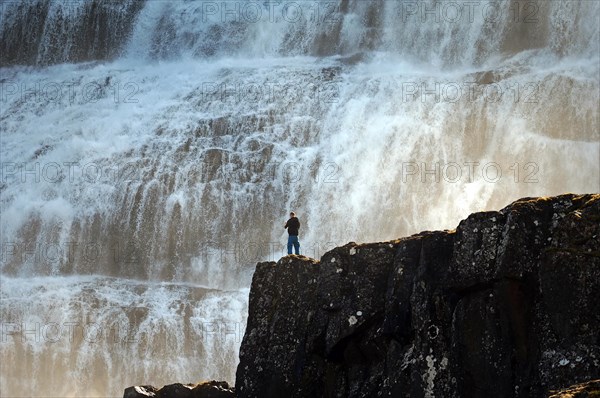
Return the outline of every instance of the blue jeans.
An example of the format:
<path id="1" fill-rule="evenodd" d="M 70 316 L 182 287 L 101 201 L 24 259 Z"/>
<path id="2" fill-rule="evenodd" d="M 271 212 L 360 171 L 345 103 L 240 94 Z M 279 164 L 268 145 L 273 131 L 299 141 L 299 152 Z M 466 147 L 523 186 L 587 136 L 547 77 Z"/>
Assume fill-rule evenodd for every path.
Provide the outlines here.
<path id="1" fill-rule="evenodd" d="M 292 254 L 292 246 L 294 247 L 296 256 L 297 255 L 299 255 L 300 244 L 299 241 L 298 236 L 296 236 L 290 235 L 288 238 L 288 242 L 287 246 L 288 254 Z"/>

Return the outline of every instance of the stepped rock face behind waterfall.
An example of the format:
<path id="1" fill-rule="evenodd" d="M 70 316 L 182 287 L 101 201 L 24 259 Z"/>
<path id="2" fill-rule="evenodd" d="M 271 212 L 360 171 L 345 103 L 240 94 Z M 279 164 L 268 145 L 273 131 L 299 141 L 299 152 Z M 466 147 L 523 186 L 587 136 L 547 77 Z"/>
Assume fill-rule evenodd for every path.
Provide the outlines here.
<path id="1" fill-rule="evenodd" d="M 350 243 L 327 252 L 319 261 L 300 256 L 286 256 L 278 262 L 258 263 L 252 282 L 247 329 L 241 348 L 236 384 L 238 397 L 486 397 L 546 397 L 549 391 L 596 378 L 600 375 L 600 341 L 600 194 L 520 199 L 502 210 L 472 214 L 453 231 L 426 232 L 394 241 L 366 244 Z"/>

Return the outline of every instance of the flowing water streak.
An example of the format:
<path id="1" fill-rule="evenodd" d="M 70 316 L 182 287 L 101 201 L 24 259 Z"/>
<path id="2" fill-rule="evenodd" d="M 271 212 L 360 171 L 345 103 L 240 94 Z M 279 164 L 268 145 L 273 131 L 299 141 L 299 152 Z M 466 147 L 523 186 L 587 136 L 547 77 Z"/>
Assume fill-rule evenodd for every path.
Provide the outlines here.
<path id="1" fill-rule="evenodd" d="M 104 2 L 94 1 L 30 0 L 26 2 L 3 2 L 0 14 L 2 99 L 0 112 L 2 287 L 2 351 L 1 394 L 9 396 L 118 396 L 125 385 L 234 378 L 239 344 L 245 323 L 248 288 L 255 261 L 279 259 L 286 238 L 282 225 L 288 211 L 294 208 L 304 223 L 301 240 L 304 253 L 317 258 L 331 247 L 348 242 L 392 239 L 425 229 L 451 228 L 473 211 L 499 208 L 517 197 L 600 191 L 598 110 L 599 72 L 598 1 L 407 2 L 397 1 L 284 2 L 276 6 L 261 2 L 139 1 Z"/>

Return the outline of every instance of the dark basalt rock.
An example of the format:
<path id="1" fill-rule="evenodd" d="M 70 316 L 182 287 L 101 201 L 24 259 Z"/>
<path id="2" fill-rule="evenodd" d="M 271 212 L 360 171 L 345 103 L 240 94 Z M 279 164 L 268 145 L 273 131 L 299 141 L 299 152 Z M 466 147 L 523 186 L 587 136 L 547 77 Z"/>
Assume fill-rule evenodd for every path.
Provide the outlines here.
<path id="1" fill-rule="evenodd" d="M 350 243 L 326 253 L 319 261 L 300 256 L 286 256 L 278 262 L 259 263 L 254 274 L 250 295 L 248 324 L 240 350 L 240 363 L 237 370 L 236 391 L 238 397 L 441 397 L 445 398 L 486 397 L 548 397 L 549 391 L 597 378 L 600 373 L 600 195 L 570 195 L 551 198 L 524 198 L 497 212 L 476 213 L 461 222 L 455 231 L 426 232 L 396 241 L 367 244 Z"/>
<path id="2" fill-rule="evenodd" d="M 161 389 L 157 389 L 152 386 L 136 386 L 125 389 L 123 398 L 146 398 L 150 397 L 163 398 L 231 398 L 235 397 L 234 389 L 229 386 L 227 382 L 219 381 L 208 381 L 196 385 L 192 384 L 183 385 L 178 383 L 165 386 Z"/>
<path id="3" fill-rule="evenodd" d="M 129 387 L 125 389 L 123 398 L 137 398 L 152 397 L 156 397 L 156 393 L 159 390 L 152 386 L 132 386 L 134 387 Z"/>

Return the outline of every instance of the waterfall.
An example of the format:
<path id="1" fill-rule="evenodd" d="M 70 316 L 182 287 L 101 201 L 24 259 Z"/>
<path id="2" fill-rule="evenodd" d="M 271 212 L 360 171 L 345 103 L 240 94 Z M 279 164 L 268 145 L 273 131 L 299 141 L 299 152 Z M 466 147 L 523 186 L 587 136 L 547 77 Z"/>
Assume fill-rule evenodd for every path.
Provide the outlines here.
<path id="1" fill-rule="evenodd" d="M 451 229 L 471 212 L 496 209 L 520 197 L 600 191 L 599 143 L 600 3 L 593 1 L 335 1 L 274 2 L 122 0 L 31 0 L 0 3 L 1 299 L 1 355 L 0 396 L 116 396 L 128 385 L 194 382 L 210 378 L 234 381 L 238 352 L 246 321 L 248 289 L 256 261 L 276 260 L 284 254 L 286 215 L 293 209 L 301 219 L 301 252 L 313 258 L 342 243 L 393 239 L 427 229 Z"/>

